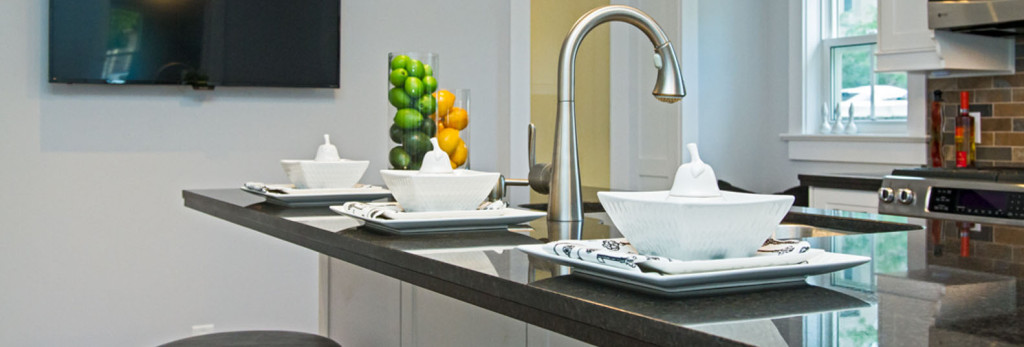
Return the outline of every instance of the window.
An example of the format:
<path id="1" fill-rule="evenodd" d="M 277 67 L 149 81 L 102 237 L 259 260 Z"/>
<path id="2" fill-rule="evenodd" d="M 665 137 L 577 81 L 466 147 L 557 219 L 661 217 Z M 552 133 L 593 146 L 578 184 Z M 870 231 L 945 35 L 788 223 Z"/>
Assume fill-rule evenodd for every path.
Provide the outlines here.
<path id="1" fill-rule="evenodd" d="M 891 134 L 906 133 L 908 93 L 906 73 L 875 73 L 875 59 L 874 54 L 877 37 L 877 0 L 823 0 L 821 44 L 823 66 L 821 95 L 823 117 L 845 124 L 851 114 L 858 133 L 879 134 Z"/>
<path id="2" fill-rule="evenodd" d="M 876 73 L 875 53 L 879 35 L 887 37 L 886 27 L 879 27 L 878 5 L 889 6 L 893 0 L 790 0 L 790 14 L 796 19 L 790 27 L 790 40 L 791 63 L 789 88 L 791 97 L 788 133 L 780 135 L 787 143 L 790 160 L 898 165 L 921 165 L 927 158 L 927 138 L 925 134 L 926 97 L 924 92 L 926 79 L 923 72 Z M 856 133 L 845 131 L 852 112 Z"/>

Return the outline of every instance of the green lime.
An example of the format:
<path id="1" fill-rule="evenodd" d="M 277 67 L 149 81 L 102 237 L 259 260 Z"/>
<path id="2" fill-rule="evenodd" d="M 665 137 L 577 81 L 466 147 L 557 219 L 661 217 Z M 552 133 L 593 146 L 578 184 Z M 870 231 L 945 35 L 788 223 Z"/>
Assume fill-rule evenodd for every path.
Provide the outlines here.
<path id="1" fill-rule="evenodd" d="M 407 169 L 412 160 L 411 156 L 404 150 L 402 146 L 396 146 L 390 150 L 389 155 L 389 161 L 392 167 L 396 169 Z"/>
<path id="2" fill-rule="evenodd" d="M 414 159 L 431 150 L 433 145 L 430 141 L 430 137 L 420 131 L 412 131 L 405 134 L 403 143 L 403 147 Z"/>
<path id="3" fill-rule="evenodd" d="M 397 87 L 402 87 L 409 74 L 406 70 L 402 68 L 398 68 L 391 71 L 389 77 L 390 83 Z"/>
<path id="4" fill-rule="evenodd" d="M 424 64 L 418 60 L 414 59 L 410 59 L 406 66 L 406 69 L 411 77 L 422 78 L 425 76 L 425 71 Z"/>
<path id="5" fill-rule="evenodd" d="M 433 70 L 430 64 L 423 64 L 424 66 L 424 76 L 432 76 L 433 74 Z"/>
<path id="6" fill-rule="evenodd" d="M 433 96 L 429 94 L 425 94 L 419 98 L 416 105 L 419 112 L 422 114 L 430 115 L 435 113 L 436 105 L 436 100 Z"/>
<path id="7" fill-rule="evenodd" d="M 426 93 L 433 93 L 437 88 L 437 80 L 432 76 L 428 75 L 422 79 Z"/>
<path id="8" fill-rule="evenodd" d="M 409 108 L 398 109 L 394 118 L 394 124 L 401 128 L 406 130 L 419 128 L 424 118 L 421 113 L 414 109 Z"/>
<path id="9" fill-rule="evenodd" d="M 393 124 L 389 130 L 391 140 L 396 143 L 401 143 L 404 137 L 405 131 L 396 124 Z M 424 122 L 427 123 L 434 123 L 432 122 Z"/>
<path id="10" fill-rule="evenodd" d="M 430 137 L 434 137 L 436 132 L 436 125 L 435 121 L 432 120 L 428 118 L 429 119 L 425 119 L 420 128 L 424 133 Z"/>
<path id="11" fill-rule="evenodd" d="M 406 68 L 407 64 L 408 63 L 410 59 L 408 56 L 404 55 L 398 55 L 392 59 L 390 63 L 390 67 L 392 70 L 395 69 Z"/>
<path id="12" fill-rule="evenodd" d="M 412 98 L 405 92 L 403 88 L 396 87 L 391 89 L 388 96 L 390 103 L 397 108 L 404 108 L 409 107 L 412 103 Z"/>
<path id="13" fill-rule="evenodd" d="M 419 78 L 415 77 L 408 77 L 404 83 L 404 88 L 406 92 L 409 96 L 414 98 L 418 98 L 423 95 L 424 91 L 424 84 Z"/>
<path id="14" fill-rule="evenodd" d="M 411 170 L 419 170 L 421 167 L 422 163 L 422 159 L 421 157 L 419 161 L 415 160 L 414 160 L 409 164 L 408 169 Z"/>

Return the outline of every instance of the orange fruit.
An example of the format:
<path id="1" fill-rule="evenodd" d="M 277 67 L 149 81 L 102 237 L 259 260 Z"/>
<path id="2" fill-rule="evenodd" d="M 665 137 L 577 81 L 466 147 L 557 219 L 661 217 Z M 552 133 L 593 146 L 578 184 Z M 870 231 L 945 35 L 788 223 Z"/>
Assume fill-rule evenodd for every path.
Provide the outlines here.
<path id="1" fill-rule="evenodd" d="M 435 98 L 437 102 L 437 113 L 435 113 L 441 117 L 445 117 L 447 115 L 454 104 L 455 100 L 455 95 L 447 90 L 440 90 L 432 94 Z"/>
<path id="2" fill-rule="evenodd" d="M 459 136 L 459 131 L 455 129 L 449 128 L 444 128 L 443 130 L 439 130 L 436 137 L 437 137 L 439 147 L 444 151 L 450 156 L 454 154 L 457 148 L 462 141 L 462 140 Z"/>
<path id="3" fill-rule="evenodd" d="M 468 114 L 466 110 L 462 108 L 458 107 L 452 107 L 444 121 L 445 127 L 450 128 L 456 128 L 454 129 L 462 130 L 466 128 L 468 124 Z"/>
<path id="4" fill-rule="evenodd" d="M 459 146 L 457 146 L 454 152 L 451 157 L 451 161 L 453 161 L 457 166 L 461 166 L 467 162 L 468 156 L 468 148 L 464 142 L 460 142 Z"/>

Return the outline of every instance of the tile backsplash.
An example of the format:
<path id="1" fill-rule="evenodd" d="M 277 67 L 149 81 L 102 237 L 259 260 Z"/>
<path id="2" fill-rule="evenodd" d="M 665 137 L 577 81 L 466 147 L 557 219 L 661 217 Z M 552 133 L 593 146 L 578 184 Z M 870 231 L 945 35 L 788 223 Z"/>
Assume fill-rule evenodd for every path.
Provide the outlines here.
<path id="1" fill-rule="evenodd" d="M 981 167 L 1024 167 L 1024 42 L 1018 39 L 1016 50 L 1016 74 L 992 76 L 952 78 L 930 78 L 927 83 L 929 99 L 935 90 L 941 90 L 943 99 L 943 117 L 942 136 L 944 167 L 954 167 L 954 118 L 958 113 L 960 91 L 970 92 L 970 111 L 981 113 L 981 143 L 976 146 L 976 166 Z"/>

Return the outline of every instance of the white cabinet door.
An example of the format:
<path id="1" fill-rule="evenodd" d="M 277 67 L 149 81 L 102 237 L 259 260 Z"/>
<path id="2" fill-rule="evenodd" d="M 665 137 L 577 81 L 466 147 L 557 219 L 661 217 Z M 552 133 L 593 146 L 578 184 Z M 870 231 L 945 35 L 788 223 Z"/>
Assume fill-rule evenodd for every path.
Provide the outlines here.
<path id="1" fill-rule="evenodd" d="M 460 301 L 333 258 L 323 262 L 322 305 L 321 326 L 326 328 L 325 334 L 344 346 L 500 346 L 573 347 L 590 345 L 566 336 Z"/>
<path id="2" fill-rule="evenodd" d="M 594 346 L 572 338 L 534 325 L 527 325 L 527 347 L 577 347 Z"/>
<path id="3" fill-rule="evenodd" d="M 526 324 L 512 318 L 403 282 L 402 287 L 402 347 L 459 346 L 526 346 Z"/>
<path id="4" fill-rule="evenodd" d="M 870 191 L 850 190 L 814 187 L 809 187 L 809 207 L 813 208 L 842 210 L 860 212 L 877 213 L 878 200 L 876 192 Z"/>
<path id="5" fill-rule="evenodd" d="M 401 346 L 400 304 L 401 288 L 401 281 L 330 257 L 328 268 L 329 278 L 325 281 L 329 283 L 328 293 L 324 299 L 327 304 L 326 324 L 320 323 L 328 327 L 328 336 L 343 346 Z"/>

